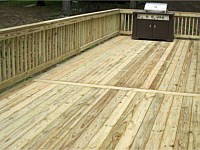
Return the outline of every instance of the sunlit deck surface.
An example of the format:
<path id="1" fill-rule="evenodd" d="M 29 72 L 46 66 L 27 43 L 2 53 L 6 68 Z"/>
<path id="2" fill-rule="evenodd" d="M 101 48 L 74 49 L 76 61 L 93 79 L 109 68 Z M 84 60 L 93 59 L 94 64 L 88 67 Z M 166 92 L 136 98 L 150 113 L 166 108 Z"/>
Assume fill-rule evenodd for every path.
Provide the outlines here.
<path id="1" fill-rule="evenodd" d="M 172 42 L 155 41 L 133 40 L 128 36 L 118 36 L 81 54 L 70 59 L 47 72 L 43 73 L 29 84 L 1 98 L 0 105 L 0 147 L 3 149 L 115 149 L 177 149 L 200 149 L 200 41 L 194 40 L 184 40 L 176 39 Z"/>

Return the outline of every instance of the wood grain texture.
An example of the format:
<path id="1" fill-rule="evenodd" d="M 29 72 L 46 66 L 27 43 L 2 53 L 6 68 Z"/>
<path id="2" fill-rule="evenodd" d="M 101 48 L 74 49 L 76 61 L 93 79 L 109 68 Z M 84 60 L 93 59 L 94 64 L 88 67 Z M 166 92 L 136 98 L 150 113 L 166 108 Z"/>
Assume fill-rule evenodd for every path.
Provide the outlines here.
<path id="1" fill-rule="evenodd" d="M 112 86 L 118 87 L 142 89 L 184 93 L 191 93 L 198 94 L 200 73 L 199 70 L 199 54 L 198 50 L 199 46 L 199 41 L 193 40 L 174 40 L 174 42 L 166 42 L 133 40 L 128 37 L 123 36 L 119 36 L 105 43 L 105 46 L 99 45 L 92 50 L 84 53 L 64 63 L 57 68 L 53 69 L 42 76 L 38 80 L 49 80 L 57 82 L 77 83 L 93 85 Z"/>
<path id="2" fill-rule="evenodd" d="M 200 129 L 199 120 L 200 104 L 199 81 L 200 77 L 199 62 L 199 41 L 191 40 L 175 40 L 171 43 L 158 41 L 151 41 L 133 40 L 129 37 L 123 36 L 118 36 L 81 54 L 74 57 L 52 69 L 40 75 L 25 87 L 21 87 L 13 92 L 5 94 L 0 100 L 0 147 L 3 149 L 31 149 L 35 150 L 40 149 L 200 149 L 199 137 Z M 33 60 L 32 55 L 37 55 L 39 60 L 47 60 L 68 51 L 54 44 L 44 46 L 49 48 L 58 47 L 54 53 L 49 53 L 41 48 L 38 52 L 33 48 L 32 43 L 28 43 L 26 48 L 27 56 L 27 67 L 19 54 L 19 66 L 22 65 L 24 69 L 34 66 L 28 63 Z M 78 23 L 74 26 L 70 24 L 70 30 L 63 28 L 53 30 L 49 33 L 45 34 L 45 40 L 59 40 L 60 36 L 67 38 L 64 34 L 57 36 L 56 33 L 61 29 L 64 33 L 75 34 L 72 36 L 79 37 L 73 32 L 79 28 Z M 33 34 L 26 38 L 20 36 L 23 40 L 22 45 L 33 37 Z M 10 58 L 12 61 L 12 46 L 15 41 L 11 41 Z M 8 60 L 2 60 L 2 65 L 8 65 Z M 43 38 L 43 32 L 34 36 Z M 94 32 L 98 32 L 95 19 Z M 72 44 L 68 47 L 76 48 L 77 45 Z M 2 54 L 4 56 L 8 52 L 3 49 Z M 14 62 L 10 62 L 11 71 Z M 2 72 L 2 78 L 4 73 L 8 74 L 8 72 Z M 85 21 L 85 26 L 89 23 Z M 48 55 L 43 56 L 43 52 Z M 109 31 L 101 31 L 105 33 Z M 36 39 L 35 43 L 39 43 Z M 2 44 L 5 45 L 3 40 Z"/>
<path id="3" fill-rule="evenodd" d="M 198 103 L 200 99 L 196 97 L 191 97 L 173 96 L 161 94 L 116 90 L 102 89 L 55 84 L 41 83 L 45 86 L 42 90 L 35 93 L 34 85 L 28 85 L 29 90 L 26 92 L 30 94 L 33 93 L 29 98 L 30 102 L 18 101 L 17 105 L 14 101 L 22 91 L 16 91 L 15 95 L 9 97 L 11 105 L 7 117 L 1 112 L 0 116 L 4 117 L 0 122 L 0 147 L 7 149 L 58 149 L 56 148 L 65 149 L 133 149 L 137 148 L 146 149 L 168 149 L 171 147 L 177 148 L 184 147 L 193 147 L 200 148 L 197 143 L 199 127 L 197 124 L 199 108 Z M 4 111 L 4 107 L 0 109 Z M 13 112 L 14 109 L 18 111 Z"/>

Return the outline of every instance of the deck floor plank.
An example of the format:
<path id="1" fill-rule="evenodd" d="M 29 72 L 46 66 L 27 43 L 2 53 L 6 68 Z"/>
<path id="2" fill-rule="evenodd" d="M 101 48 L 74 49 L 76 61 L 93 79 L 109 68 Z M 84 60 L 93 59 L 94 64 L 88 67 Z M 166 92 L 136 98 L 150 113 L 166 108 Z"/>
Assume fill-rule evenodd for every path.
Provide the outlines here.
<path id="1" fill-rule="evenodd" d="M 138 102 L 140 103 L 136 105 L 138 107 L 134 108 L 137 110 L 135 112 L 131 112 L 129 113 L 133 113 L 131 117 L 131 118 L 130 122 L 127 122 L 127 126 L 125 131 L 121 136 L 121 137 L 115 148 L 118 149 L 130 149 L 131 146 L 133 141 L 135 138 L 142 123 L 149 108 L 152 103 L 154 98 L 155 98 L 155 94 L 147 94 L 143 99 L 142 97 L 142 101 Z"/>
<path id="2" fill-rule="evenodd" d="M 174 149 L 188 149 L 189 138 L 190 130 L 190 123 L 191 117 L 192 105 L 193 101 L 192 97 L 184 97 L 183 101 L 180 115 L 179 119 L 178 130 L 177 128 L 176 138 L 174 146 Z"/>
<path id="3" fill-rule="evenodd" d="M 188 149 L 195 149 L 195 150 L 199 149 L 200 145 L 200 127 L 199 129 L 200 125 L 200 100 L 197 98 L 193 98 L 192 110 L 191 117 L 190 129 L 189 134 L 189 142 Z"/>
<path id="4" fill-rule="evenodd" d="M 163 101 L 163 99 L 164 95 L 162 94 L 156 94 L 155 98 L 153 100 L 152 104 L 150 106 L 148 111 L 147 112 L 139 130 L 138 131 L 136 137 L 135 137 L 133 142 L 130 148 L 133 149 L 145 149 L 146 144 L 148 140 L 152 129 L 156 118 L 160 108 Z"/>
<path id="5" fill-rule="evenodd" d="M 175 96 L 177 97 L 174 97 L 172 106 L 167 120 L 165 130 L 163 134 L 162 141 L 161 139 L 160 147 L 158 148 L 163 149 L 173 149 L 176 137 L 176 134 L 178 126 L 179 119 L 181 110 L 182 102 L 184 97 L 179 96 Z"/>
<path id="6" fill-rule="evenodd" d="M 200 50 L 200 43 L 199 45 L 200 42 L 196 42 L 194 43 L 195 47 L 194 48 L 198 51 L 197 54 L 198 52 L 197 57 L 197 66 L 196 73 L 195 88 L 195 93 L 200 93 L 200 53 L 199 48 Z"/>
<path id="7" fill-rule="evenodd" d="M 91 91 L 87 94 L 84 95 L 86 96 L 76 103 L 74 107 L 72 107 L 65 112 L 57 119 L 44 130 L 34 138 L 35 139 L 31 141 L 24 146 L 24 148 L 34 148 L 41 147 L 49 144 L 46 143 L 54 143 L 56 139 L 58 139 L 61 133 L 62 133 L 62 129 L 66 127 L 64 126 L 70 126 L 75 120 L 78 121 L 93 107 L 94 107 L 99 100 L 100 99 L 109 91 L 107 90 L 102 90 L 94 89 L 94 92 Z M 37 140 L 40 139 L 40 141 Z"/>
<path id="8" fill-rule="evenodd" d="M 165 98 L 164 96 L 163 102 L 160 109 L 155 121 L 154 125 L 152 129 L 147 143 L 145 147 L 145 149 L 159 149 L 160 143 L 165 129 L 167 120 L 169 113 L 170 110 L 172 105 L 173 100 L 173 96 L 169 95 L 165 95 Z"/>
<path id="9" fill-rule="evenodd" d="M 11 93 L 7 92 L 0 100 L 0 148 L 7 149 L 105 149 L 200 149 L 199 137 L 200 133 L 200 56 L 199 48 L 200 42 L 196 40 L 188 40 L 176 39 L 172 42 L 155 41 L 133 40 L 129 37 L 125 36 L 118 36 L 81 54 L 76 56 L 40 75 L 28 85 L 15 90 Z"/>

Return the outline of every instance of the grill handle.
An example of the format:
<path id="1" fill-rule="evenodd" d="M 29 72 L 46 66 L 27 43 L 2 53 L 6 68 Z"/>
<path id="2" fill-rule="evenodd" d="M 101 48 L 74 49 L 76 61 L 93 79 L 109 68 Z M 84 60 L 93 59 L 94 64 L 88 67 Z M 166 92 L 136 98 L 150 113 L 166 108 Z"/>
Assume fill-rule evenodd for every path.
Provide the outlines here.
<path id="1" fill-rule="evenodd" d="M 150 28 L 153 26 L 150 24 L 149 27 Z"/>

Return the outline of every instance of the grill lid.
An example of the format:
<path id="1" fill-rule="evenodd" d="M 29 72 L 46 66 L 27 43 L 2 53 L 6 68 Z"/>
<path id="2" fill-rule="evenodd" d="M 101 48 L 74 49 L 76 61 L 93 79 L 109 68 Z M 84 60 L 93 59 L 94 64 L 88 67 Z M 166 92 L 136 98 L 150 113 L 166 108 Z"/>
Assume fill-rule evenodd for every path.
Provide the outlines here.
<path id="1" fill-rule="evenodd" d="M 144 9 L 146 11 L 161 12 L 166 13 L 167 11 L 167 4 L 165 3 L 146 3 Z"/>

